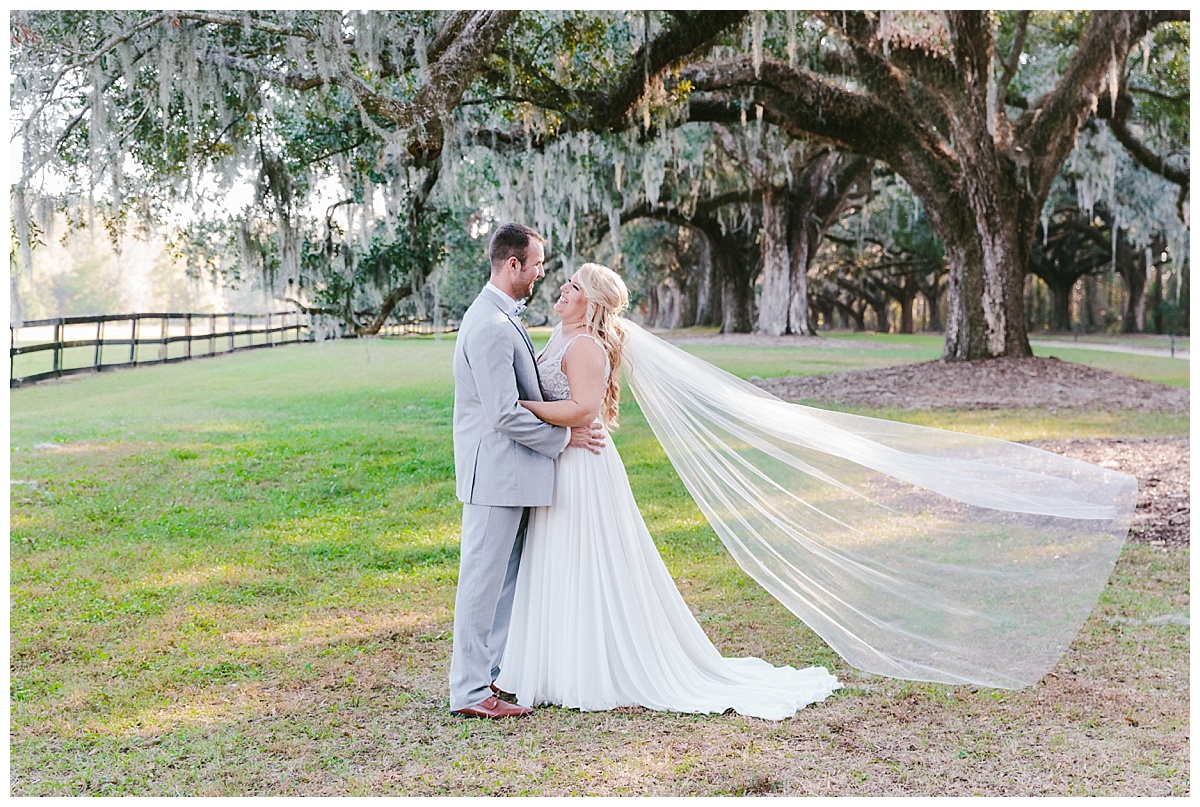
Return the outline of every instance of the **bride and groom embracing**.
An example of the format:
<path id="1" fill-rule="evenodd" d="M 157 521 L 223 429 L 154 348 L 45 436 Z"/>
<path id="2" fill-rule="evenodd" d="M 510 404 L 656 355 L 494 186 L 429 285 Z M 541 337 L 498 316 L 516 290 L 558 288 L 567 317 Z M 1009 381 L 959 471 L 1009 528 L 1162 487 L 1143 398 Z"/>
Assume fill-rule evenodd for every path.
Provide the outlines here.
<path id="1" fill-rule="evenodd" d="M 857 669 L 906 679 L 1016 688 L 1037 682 L 1057 661 L 1096 603 L 1124 541 L 1136 502 L 1136 479 L 1030 447 L 988 438 L 821 410 L 784 402 L 655 338 L 621 316 L 629 297 L 619 274 L 597 264 L 585 264 L 563 284 L 555 309 L 561 321 L 539 355 L 517 317 L 543 271 L 545 239 L 521 224 L 505 224 L 490 239 L 491 279 L 463 317 L 454 354 L 455 401 L 453 430 L 458 498 L 463 502 L 461 550 L 450 672 L 450 708 L 456 715 L 495 718 L 528 715 L 540 703 L 595 711 L 635 705 L 666 711 L 743 714 L 778 721 L 842 687 L 824 667 L 776 667 L 758 658 L 722 658 L 682 600 L 644 524 L 608 430 L 617 424 L 621 364 L 647 420 L 698 506 L 740 566 Z"/>
<path id="2" fill-rule="evenodd" d="M 723 659 L 704 634 L 675 587 L 637 510 L 620 457 L 606 435 L 616 425 L 623 344 L 621 314 L 627 303 L 626 288 L 617 273 L 596 264 L 584 264 L 563 286 L 555 309 L 561 320 L 539 357 L 517 317 L 520 302 L 543 276 L 544 240 L 528 227 L 509 223 L 496 230 L 490 243 L 491 279 L 461 320 L 454 360 L 455 396 L 454 435 L 458 497 L 463 501 L 462 541 L 450 676 L 451 710 L 458 714 L 494 718 L 529 714 L 531 705 L 548 703 L 594 711 L 632 705 L 683 712 L 722 712 L 731 707 L 745 714 L 779 718 L 828 695 L 840 685 L 823 669 L 776 668 L 758 659 Z M 519 706 L 496 697 L 504 691 L 514 693 Z"/>

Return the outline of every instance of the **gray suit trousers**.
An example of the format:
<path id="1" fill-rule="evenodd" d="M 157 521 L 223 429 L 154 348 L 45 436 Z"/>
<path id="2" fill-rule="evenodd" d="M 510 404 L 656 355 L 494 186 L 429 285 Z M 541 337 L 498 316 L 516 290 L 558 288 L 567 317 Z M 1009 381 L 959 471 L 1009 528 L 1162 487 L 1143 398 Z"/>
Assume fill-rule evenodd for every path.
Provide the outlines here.
<path id="1" fill-rule="evenodd" d="M 499 675 L 499 667 L 508 632 L 520 559 L 528 517 L 528 508 L 517 506 L 492 506 L 463 503 L 460 567 L 454 614 L 454 637 L 450 671 L 450 709 L 455 710 L 477 705 L 492 695 L 489 684 Z M 506 568 L 503 576 L 496 571 L 499 567 Z M 490 671 L 490 675 L 483 677 L 484 671 Z"/>

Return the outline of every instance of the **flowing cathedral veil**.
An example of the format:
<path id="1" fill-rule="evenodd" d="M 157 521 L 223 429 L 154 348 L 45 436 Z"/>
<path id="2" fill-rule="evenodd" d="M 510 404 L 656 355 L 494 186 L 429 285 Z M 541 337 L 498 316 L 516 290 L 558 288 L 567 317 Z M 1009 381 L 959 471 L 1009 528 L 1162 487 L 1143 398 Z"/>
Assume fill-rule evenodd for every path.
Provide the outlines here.
<path id="1" fill-rule="evenodd" d="M 984 437 L 790 404 L 653 336 L 628 320 L 621 320 L 628 334 L 624 355 L 627 378 L 642 411 L 689 492 L 739 565 L 857 669 L 897 678 L 1016 689 L 1037 682 L 1062 656 L 1103 590 L 1128 531 L 1137 500 L 1136 478 L 1027 446 Z"/>

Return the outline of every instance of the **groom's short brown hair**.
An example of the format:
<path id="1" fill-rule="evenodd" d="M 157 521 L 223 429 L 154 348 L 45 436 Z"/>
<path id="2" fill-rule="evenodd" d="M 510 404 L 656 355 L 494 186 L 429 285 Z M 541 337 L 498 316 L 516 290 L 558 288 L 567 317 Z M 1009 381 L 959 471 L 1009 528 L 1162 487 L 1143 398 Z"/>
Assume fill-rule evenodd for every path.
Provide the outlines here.
<path id="1" fill-rule="evenodd" d="M 545 238 L 527 226 L 517 223 L 508 223 L 497 229 L 490 242 L 489 251 L 490 262 L 493 267 L 506 261 L 511 257 L 516 257 L 523 265 L 526 260 L 531 242 L 536 240 L 543 245 L 547 242 Z"/>

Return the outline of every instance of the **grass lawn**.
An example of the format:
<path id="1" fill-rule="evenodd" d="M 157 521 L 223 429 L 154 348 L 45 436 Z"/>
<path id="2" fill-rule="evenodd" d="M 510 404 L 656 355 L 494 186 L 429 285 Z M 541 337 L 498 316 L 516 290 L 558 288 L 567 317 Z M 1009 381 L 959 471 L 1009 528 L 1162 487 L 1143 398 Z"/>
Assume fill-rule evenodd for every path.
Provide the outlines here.
<path id="1" fill-rule="evenodd" d="M 187 363 L 73 378 L 10 393 L 10 788 L 14 795 L 794 794 L 1185 795 L 1190 792 L 1189 737 L 1188 551 L 1127 544 L 1101 603 L 1058 667 L 1040 685 L 1016 692 L 897 681 L 856 672 L 736 567 L 689 498 L 629 397 L 616 438 L 645 517 L 682 592 L 709 635 L 725 655 L 758 655 L 778 664 L 826 664 L 847 686 L 834 697 L 778 724 L 744 717 L 663 714 L 634 709 L 591 714 L 546 707 L 524 721 L 466 721 L 449 715 L 447 687 L 460 510 L 454 495 L 451 425 L 450 337 L 288 346 Z M 903 413 L 924 423 L 1022 439 L 1084 431 L 1115 435 L 1187 433 L 1187 420 L 1110 412 Z M 743 376 L 810 371 L 820 359 L 836 370 L 924 360 L 926 345 L 796 357 L 786 349 L 698 347 L 693 351 Z"/>

